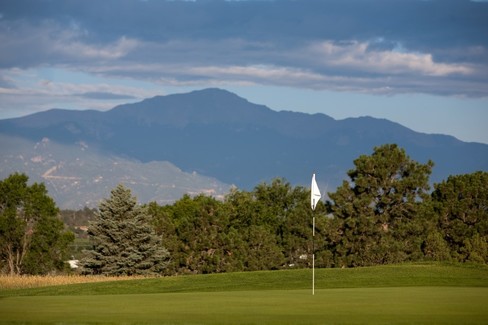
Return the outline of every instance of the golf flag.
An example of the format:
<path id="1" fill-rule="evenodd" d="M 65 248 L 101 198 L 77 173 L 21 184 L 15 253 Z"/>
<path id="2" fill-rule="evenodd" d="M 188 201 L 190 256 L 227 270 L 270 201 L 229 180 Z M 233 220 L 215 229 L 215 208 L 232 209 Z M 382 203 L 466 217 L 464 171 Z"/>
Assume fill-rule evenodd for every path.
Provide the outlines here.
<path id="1" fill-rule="evenodd" d="M 316 182 L 315 177 L 315 172 L 312 177 L 311 188 L 311 207 L 314 211 L 317 204 L 321 197 L 320 191 Z"/>

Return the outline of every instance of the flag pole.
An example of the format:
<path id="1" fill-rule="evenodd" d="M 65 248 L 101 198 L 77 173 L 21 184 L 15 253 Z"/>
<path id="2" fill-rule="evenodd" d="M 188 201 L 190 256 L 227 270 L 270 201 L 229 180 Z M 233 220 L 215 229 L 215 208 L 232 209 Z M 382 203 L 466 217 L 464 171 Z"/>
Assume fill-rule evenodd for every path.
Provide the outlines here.
<path id="1" fill-rule="evenodd" d="M 315 174 L 314 172 L 312 176 L 311 189 L 311 204 L 313 221 L 312 228 L 312 295 L 316 294 L 315 293 L 315 247 L 314 243 L 315 231 L 315 209 L 316 205 L 320 199 L 321 197 L 320 191 L 316 182 L 315 178 Z"/>
<path id="2" fill-rule="evenodd" d="M 312 295 L 316 294 L 315 293 L 315 269 L 314 265 L 315 257 L 314 255 L 315 251 L 314 243 L 315 231 L 315 215 L 314 210 L 312 210 L 313 218 L 313 227 L 312 246 L 312 287 Z"/>

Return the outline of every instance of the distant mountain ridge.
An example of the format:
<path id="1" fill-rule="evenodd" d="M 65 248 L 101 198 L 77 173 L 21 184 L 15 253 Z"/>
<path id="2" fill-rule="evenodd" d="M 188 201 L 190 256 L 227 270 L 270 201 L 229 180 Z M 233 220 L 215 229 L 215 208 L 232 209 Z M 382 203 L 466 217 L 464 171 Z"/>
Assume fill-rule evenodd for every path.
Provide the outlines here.
<path id="1" fill-rule="evenodd" d="M 311 174 L 315 172 L 322 188 L 332 190 L 346 178 L 346 171 L 353 167 L 353 162 L 359 155 L 372 153 L 374 147 L 387 143 L 395 143 L 404 148 L 411 158 L 423 163 L 430 159 L 436 163 L 431 180 L 436 182 L 446 179 L 448 175 L 467 173 L 479 170 L 488 170 L 488 144 L 462 142 L 450 136 L 418 133 L 391 121 L 367 117 L 336 120 L 324 114 L 309 114 L 286 111 L 274 111 L 265 106 L 251 103 L 235 94 L 219 89 L 205 89 L 188 93 L 153 97 L 137 103 L 121 105 L 105 112 L 89 110 L 79 111 L 54 109 L 20 118 L 0 120 L 0 134 L 38 142 L 45 138 L 53 142 L 68 146 L 83 142 L 96 149 L 102 154 L 125 158 L 146 163 L 154 161 L 168 161 L 184 171 L 214 178 L 225 184 L 232 184 L 245 189 L 250 189 L 259 183 L 277 177 L 284 177 L 293 184 L 307 185 Z"/>

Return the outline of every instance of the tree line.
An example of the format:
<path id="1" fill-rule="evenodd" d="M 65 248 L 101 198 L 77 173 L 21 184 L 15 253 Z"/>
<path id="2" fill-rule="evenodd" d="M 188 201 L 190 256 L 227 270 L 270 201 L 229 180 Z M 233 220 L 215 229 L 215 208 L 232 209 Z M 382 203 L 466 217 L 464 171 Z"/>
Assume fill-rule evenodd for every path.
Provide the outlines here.
<path id="1" fill-rule="evenodd" d="M 356 159 L 344 182 L 312 211 L 310 207 L 310 188 L 293 186 L 284 179 L 275 179 L 268 183 L 261 183 L 250 191 L 234 189 L 221 201 L 206 195 L 186 196 L 169 205 L 150 204 L 140 205 L 129 189 L 121 185 L 112 190 L 111 195 L 100 204 L 88 228 L 89 246 L 81 260 L 81 272 L 88 274 L 132 275 L 139 274 L 163 275 L 265 270 L 311 267 L 311 253 L 314 253 L 316 267 L 353 267 L 426 260 L 488 263 L 488 173 L 482 172 L 452 176 L 430 189 L 429 178 L 434 164 L 430 161 L 424 164 L 412 160 L 403 149 L 392 143 L 374 148 L 372 155 L 362 155 Z M 8 273 L 43 273 L 60 267 L 72 235 L 59 225 L 58 210 L 49 199 L 43 215 L 50 215 L 52 233 L 56 234 L 46 246 L 36 239 L 43 232 L 35 226 L 42 219 L 27 206 L 6 194 L 15 192 L 11 185 L 19 181 L 28 189 L 26 176 L 16 174 L 1 182 L 0 227 L 1 271 Z M 9 258 L 19 251 L 25 256 L 13 269 Z M 31 260 L 43 260 L 56 261 L 41 268 L 32 266 Z M 56 247 L 56 253 L 40 254 L 50 247 Z M 36 188 L 47 197 L 44 186 L 35 184 Z M 315 215 L 315 236 L 312 240 L 312 219 Z"/>

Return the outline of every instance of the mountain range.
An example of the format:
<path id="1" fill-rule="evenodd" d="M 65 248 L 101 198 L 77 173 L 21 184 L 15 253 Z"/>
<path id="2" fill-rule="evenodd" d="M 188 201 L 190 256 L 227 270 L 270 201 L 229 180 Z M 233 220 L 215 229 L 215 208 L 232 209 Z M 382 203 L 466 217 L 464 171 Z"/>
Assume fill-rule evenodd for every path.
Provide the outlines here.
<path id="1" fill-rule="evenodd" d="M 488 169 L 488 144 L 462 142 L 451 136 L 419 133 L 389 120 L 365 117 L 336 120 L 324 114 L 310 114 L 287 111 L 275 111 L 265 106 L 252 103 L 228 91 L 219 89 L 206 89 L 188 93 L 154 97 L 135 103 L 117 106 L 108 111 L 54 109 L 18 118 L 0 120 L 1 167 L 0 177 L 4 178 L 13 171 L 25 171 L 32 179 L 44 181 L 60 207 L 74 207 L 94 204 L 119 182 L 127 183 L 143 203 L 152 200 L 162 203 L 173 201 L 184 193 L 206 193 L 217 196 L 224 195 L 232 185 L 247 190 L 264 181 L 281 176 L 294 185 L 308 185 L 312 173 L 316 172 L 318 182 L 324 192 L 332 191 L 347 177 L 346 172 L 353 167 L 353 160 L 363 154 L 371 154 L 375 146 L 394 142 L 404 149 L 411 158 L 422 163 L 432 160 L 435 164 L 431 178 L 431 182 L 439 182 L 452 175 Z"/>

